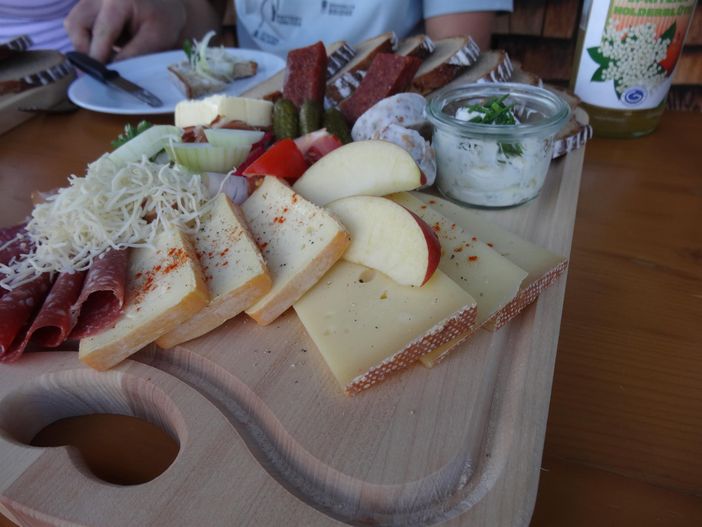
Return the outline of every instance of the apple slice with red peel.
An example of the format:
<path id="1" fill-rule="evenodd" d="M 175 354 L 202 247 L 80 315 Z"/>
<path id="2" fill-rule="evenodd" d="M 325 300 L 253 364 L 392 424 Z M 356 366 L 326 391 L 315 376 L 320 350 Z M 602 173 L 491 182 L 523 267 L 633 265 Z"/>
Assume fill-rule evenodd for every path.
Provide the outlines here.
<path id="1" fill-rule="evenodd" d="M 377 140 L 351 142 L 330 152 L 310 167 L 293 186 L 293 190 L 312 202 L 322 206 L 335 200 L 351 196 L 367 195 L 372 196 L 382 196 L 403 190 L 416 189 L 422 185 L 422 176 L 419 168 L 411 155 L 402 148 L 389 142 Z"/>
<path id="2" fill-rule="evenodd" d="M 338 216 L 351 235 L 351 243 L 342 258 L 348 261 L 364 265 L 382 272 L 401 285 L 421 286 L 429 280 L 438 266 L 441 255 L 441 245 L 436 235 L 430 226 L 418 216 L 402 206 L 386 198 L 371 196 L 354 196 L 337 200 L 327 205 L 327 209 Z"/>

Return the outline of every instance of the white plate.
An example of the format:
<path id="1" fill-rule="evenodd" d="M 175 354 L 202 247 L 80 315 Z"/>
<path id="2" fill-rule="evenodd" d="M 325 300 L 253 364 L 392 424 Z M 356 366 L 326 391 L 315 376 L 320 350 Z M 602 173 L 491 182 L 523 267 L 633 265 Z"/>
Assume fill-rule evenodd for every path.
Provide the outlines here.
<path id="1" fill-rule="evenodd" d="M 124 77 L 151 92 L 162 100 L 163 106 L 155 108 L 116 88 L 109 87 L 87 75 L 83 74 L 70 85 L 68 92 L 69 98 L 78 106 L 99 112 L 128 115 L 173 113 L 176 104 L 186 98 L 169 77 L 167 66 L 186 59 L 183 50 L 176 50 L 142 56 L 110 64 L 109 67 L 117 71 Z M 224 93 L 228 95 L 237 95 L 270 77 L 285 66 L 285 60 L 272 54 L 257 50 L 233 48 L 227 48 L 228 52 L 242 60 L 255 60 L 258 65 L 257 75 L 232 82 Z"/>

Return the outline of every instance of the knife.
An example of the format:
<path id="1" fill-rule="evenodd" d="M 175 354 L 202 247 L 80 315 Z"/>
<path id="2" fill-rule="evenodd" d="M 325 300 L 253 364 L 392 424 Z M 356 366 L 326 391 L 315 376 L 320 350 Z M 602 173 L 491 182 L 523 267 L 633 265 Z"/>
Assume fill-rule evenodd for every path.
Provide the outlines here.
<path id="1" fill-rule="evenodd" d="M 99 81 L 122 90 L 153 107 L 159 107 L 163 105 L 162 101 L 152 93 L 123 77 L 116 71 L 108 68 L 100 62 L 81 52 L 72 51 L 66 53 L 66 56 L 73 65 Z"/>

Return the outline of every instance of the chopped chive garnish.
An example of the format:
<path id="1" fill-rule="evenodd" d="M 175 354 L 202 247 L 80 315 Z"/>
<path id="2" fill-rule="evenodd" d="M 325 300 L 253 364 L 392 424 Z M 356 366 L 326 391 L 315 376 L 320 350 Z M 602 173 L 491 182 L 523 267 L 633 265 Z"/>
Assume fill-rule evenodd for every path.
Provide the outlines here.
<path id="1" fill-rule="evenodd" d="M 513 105 L 508 105 L 504 102 L 508 96 L 507 94 L 501 96 L 489 98 L 482 104 L 473 104 L 466 107 L 470 112 L 482 114 L 473 117 L 468 121 L 473 123 L 507 125 L 513 125 L 517 124 L 516 118 L 513 109 Z M 499 150 L 506 156 L 521 156 L 523 153 L 523 149 L 520 143 L 498 143 Z"/>

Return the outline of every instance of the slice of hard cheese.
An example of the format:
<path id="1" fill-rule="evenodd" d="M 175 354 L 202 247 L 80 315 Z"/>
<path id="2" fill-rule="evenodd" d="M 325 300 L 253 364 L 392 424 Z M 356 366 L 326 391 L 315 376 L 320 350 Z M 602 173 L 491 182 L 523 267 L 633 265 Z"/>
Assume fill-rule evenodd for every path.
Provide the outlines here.
<path id="1" fill-rule="evenodd" d="M 195 234 L 193 242 L 201 264 L 210 293 L 210 301 L 208 305 L 174 330 L 160 337 L 156 342 L 161 348 L 169 348 L 205 334 L 232 318 L 250 306 L 271 289 L 272 281 L 260 252 L 248 229 L 242 211 L 222 192 L 217 197 L 212 210 L 202 221 L 199 231 Z"/>
<path id="2" fill-rule="evenodd" d="M 131 250 L 128 272 L 127 290 L 124 311 L 114 327 L 96 335 L 82 339 L 79 346 L 79 359 L 95 369 L 106 370 L 122 361 L 143 347 L 187 320 L 205 306 L 209 299 L 207 287 L 196 253 L 186 236 L 179 231 L 175 230 L 159 235 L 154 244 L 155 248 L 139 248 Z"/>
<path id="3" fill-rule="evenodd" d="M 517 296 L 521 285 L 528 273 L 504 257 L 479 239 L 475 233 L 469 232 L 457 223 L 431 208 L 409 193 L 397 193 L 387 197 L 418 215 L 434 229 L 441 244 L 442 252 L 439 268 L 476 299 L 477 305 L 476 329 L 498 315 Z M 429 354 L 422 358 L 422 363 L 431 366 L 442 359 L 451 350 L 444 350 Z"/>
<path id="4" fill-rule="evenodd" d="M 201 100 L 187 100 L 179 102 L 175 108 L 175 125 L 179 127 L 200 126 L 209 125 L 218 115 L 224 120 L 240 120 L 251 126 L 262 127 L 269 127 L 272 123 L 272 110 L 273 106 L 272 102 L 249 98 L 218 95 L 214 95 Z"/>
<path id="5" fill-rule="evenodd" d="M 353 395 L 384 379 L 390 373 L 407 367 L 423 355 L 449 342 L 458 343 L 469 331 L 475 320 L 476 308 L 474 299 L 441 271 L 436 271 L 430 280 L 421 287 L 401 286 L 382 273 L 358 264 L 340 261 L 303 297 L 294 305 L 295 311 L 332 372 L 347 394 Z"/>
<path id="6" fill-rule="evenodd" d="M 242 208 L 251 231 L 266 261 L 273 280 L 273 288 L 255 304 L 245 311 L 261 325 L 270 323 L 286 310 L 320 279 L 341 256 L 350 242 L 349 235 L 342 224 L 326 211 L 304 199 L 278 178 L 267 176 L 261 186 L 243 203 Z"/>
<path id="7" fill-rule="evenodd" d="M 498 329 L 520 313 L 523 309 L 535 300 L 541 291 L 550 285 L 563 273 L 567 266 L 567 259 L 530 242 L 495 224 L 486 220 L 476 211 L 462 207 L 446 200 L 420 192 L 413 192 L 412 195 L 421 200 L 431 208 L 440 212 L 458 224 L 467 228 L 482 241 L 490 244 L 498 252 L 528 273 L 516 298 L 509 303 L 486 327 L 490 329 Z"/>

